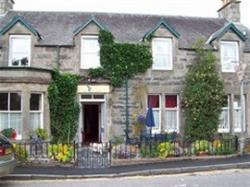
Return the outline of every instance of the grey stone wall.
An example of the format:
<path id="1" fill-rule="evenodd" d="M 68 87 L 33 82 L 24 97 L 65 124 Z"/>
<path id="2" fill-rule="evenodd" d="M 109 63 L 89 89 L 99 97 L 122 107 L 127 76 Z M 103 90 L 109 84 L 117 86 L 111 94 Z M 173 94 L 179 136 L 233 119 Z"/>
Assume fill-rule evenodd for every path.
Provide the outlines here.
<path id="1" fill-rule="evenodd" d="M 241 19 L 240 6 L 241 1 L 239 0 L 230 0 L 229 2 L 224 5 L 223 6 L 222 8 L 218 10 L 218 13 L 220 18 L 224 18 L 230 21 L 235 22 L 240 22 Z"/>
<path id="2" fill-rule="evenodd" d="M 129 81 L 129 110 L 130 118 L 132 114 L 146 114 L 146 102 L 148 94 L 160 94 L 163 96 L 166 94 L 178 94 L 181 101 L 184 84 L 185 75 L 194 58 L 194 51 L 190 50 L 179 49 L 178 43 L 178 39 L 165 29 L 161 27 L 154 33 L 154 36 L 163 37 L 171 37 L 173 41 L 173 70 L 167 71 L 149 69 L 146 73 L 138 75 Z M 8 38 L 9 34 L 23 34 L 23 33 L 32 35 L 32 53 L 31 66 L 33 67 L 51 69 L 58 66 L 61 71 L 78 73 L 85 76 L 88 71 L 80 69 L 80 65 L 81 59 L 80 55 L 81 45 L 81 36 L 85 34 L 97 35 L 99 33 L 99 29 L 95 24 L 91 24 L 74 37 L 74 46 L 62 47 L 40 47 L 35 45 L 39 43 L 37 37 L 33 36 L 26 28 L 21 25 L 17 24 L 10 31 L 0 38 L 3 47 L 0 50 L 0 66 L 8 66 Z M 112 92 L 107 95 L 106 105 L 107 109 L 106 115 L 105 136 L 106 141 L 112 137 L 124 135 L 125 123 L 125 87 L 113 88 Z M 47 85 L 40 82 L 30 84 L 27 82 L 18 84 L 18 78 L 20 77 L 24 79 L 25 76 L 36 79 L 36 74 L 33 74 L 25 72 L 20 72 L 12 73 L 4 72 L 0 78 L 0 79 L 16 77 L 16 80 L 10 84 L 4 83 L 0 83 L 0 88 L 2 91 L 11 89 L 16 90 L 22 90 L 27 99 L 31 89 L 44 92 L 47 96 Z M 234 95 L 239 95 L 239 83 L 235 73 L 220 73 L 221 76 L 225 83 L 226 93 L 231 95 L 231 107 L 233 99 L 232 101 Z M 243 53 L 244 43 L 236 34 L 228 32 L 220 40 L 238 41 L 240 48 L 240 60 L 249 63 L 250 59 L 250 53 Z M 247 116 L 250 116 L 250 86 L 249 82 L 250 76 L 250 66 L 248 66 L 246 70 L 246 80 L 245 93 L 247 100 Z M 215 49 L 214 53 L 218 58 L 218 71 L 221 72 L 221 68 L 219 59 L 220 55 L 219 45 L 219 41 L 215 41 L 213 44 Z M 182 109 L 180 107 L 180 133 L 184 134 L 184 114 Z M 45 117 L 46 125 L 49 125 L 49 112 L 47 103 L 45 103 L 46 107 L 45 108 L 46 113 Z M 250 135 L 250 123 L 247 117 L 247 134 Z M 38 78 L 47 79 L 46 76 L 41 74 Z M 58 55 L 59 51 L 59 63 L 57 65 Z M 162 116 L 162 124 L 164 124 L 164 119 Z M 233 126 L 233 119 L 230 125 Z M 25 105 L 29 106 L 27 101 Z M 24 117 L 24 124 L 26 119 L 25 117 Z"/>

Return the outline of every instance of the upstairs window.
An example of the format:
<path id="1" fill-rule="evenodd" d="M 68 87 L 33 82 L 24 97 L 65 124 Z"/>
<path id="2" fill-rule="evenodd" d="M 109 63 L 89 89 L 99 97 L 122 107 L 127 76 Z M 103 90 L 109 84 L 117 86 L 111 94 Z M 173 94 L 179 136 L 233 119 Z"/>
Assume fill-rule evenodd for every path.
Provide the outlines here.
<path id="1" fill-rule="evenodd" d="M 81 69 L 85 69 L 94 68 L 100 67 L 100 47 L 98 39 L 98 36 L 82 36 L 81 47 Z"/>
<path id="2" fill-rule="evenodd" d="M 152 42 L 152 46 L 153 64 L 152 69 L 157 70 L 172 70 L 173 68 L 172 49 L 172 39 L 170 38 L 153 38 Z"/>
<path id="3" fill-rule="evenodd" d="M 239 61 L 239 47 L 237 42 L 226 41 L 222 41 L 224 42 L 221 42 L 221 60 L 222 72 L 235 72 L 235 67 Z"/>
<path id="4" fill-rule="evenodd" d="M 30 66 L 31 47 L 31 36 L 21 35 L 11 35 L 9 39 L 9 66 Z"/>

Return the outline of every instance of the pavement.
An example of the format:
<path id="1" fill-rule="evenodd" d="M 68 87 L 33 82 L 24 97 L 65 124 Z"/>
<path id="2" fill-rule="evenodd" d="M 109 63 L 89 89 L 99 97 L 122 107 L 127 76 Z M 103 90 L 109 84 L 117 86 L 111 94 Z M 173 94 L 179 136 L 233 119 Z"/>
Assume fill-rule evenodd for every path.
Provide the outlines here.
<path id="1" fill-rule="evenodd" d="M 91 169 L 71 167 L 58 167 L 60 166 L 52 167 L 16 167 L 13 173 L 1 179 L 2 180 L 28 180 L 35 179 L 39 180 L 46 179 L 70 179 L 93 178 L 112 178 L 116 177 L 139 176 L 156 175 L 186 173 L 198 172 L 203 171 L 221 170 L 234 169 L 243 169 L 250 168 L 250 155 L 245 155 L 243 156 L 239 156 L 223 158 L 208 159 L 192 160 L 180 160 L 164 161 L 155 163 L 151 163 L 137 164 L 117 166 L 113 166 L 109 168 L 103 168 Z"/>

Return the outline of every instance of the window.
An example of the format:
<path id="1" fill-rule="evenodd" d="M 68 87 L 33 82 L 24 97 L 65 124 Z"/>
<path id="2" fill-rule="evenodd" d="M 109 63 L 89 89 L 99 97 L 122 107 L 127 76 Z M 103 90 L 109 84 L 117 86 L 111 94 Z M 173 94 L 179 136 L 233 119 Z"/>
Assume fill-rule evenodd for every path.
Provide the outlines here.
<path id="1" fill-rule="evenodd" d="M 98 36 L 84 36 L 82 37 L 81 48 L 81 69 L 83 69 L 96 68 L 100 66 L 100 53 L 99 55 L 100 49 L 100 44 L 99 46 Z"/>
<path id="2" fill-rule="evenodd" d="M 43 95 L 40 93 L 31 93 L 30 98 L 30 114 L 29 129 L 34 131 L 35 130 L 39 128 L 43 128 L 43 105 L 42 107 L 43 101 Z"/>
<path id="3" fill-rule="evenodd" d="M 229 114 L 229 105 L 230 101 L 229 103 L 230 99 L 229 99 L 230 97 L 229 96 L 225 96 L 225 102 L 220 115 L 220 121 L 218 129 L 218 132 L 222 133 L 224 132 L 228 132 L 230 131 L 229 124 L 230 117 Z"/>
<path id="4" fill-rule="evenodd" d="M 157 134 L 155 133 L 159 133 L 161 132 L 160 123 L 160 113 L 161 115 L 160 108 L 160 95 L 148 95 L 148 99 L 147 104 L 148 102 L 148 108 L 151 107 L 153 111 L 154 119 L 155 123 L 155 127 L 152 128 L 152 133 Z"/>
<path id="5" fill-rule="evenodd" d="M 165 98 L 165 127 L 164 125 L 165 131 L 170 132 L 178 132 L 179 130 L 179 123 L 178 112 L 179 114 L 178 107 L 178 96 L 176 95 L 166 95 Z"/>
<path id="6" fill-rule="evenodd" d="M 21 94 L 17 92 L 18 93 L 11 93 L 5 92 L 7 93 L 0 93 L 0 131 L 7 128 L 12 128 L 16 130 L 17 134 L 17 139 L 21 139 L 21 129 L 22 131 L 21 124 L 21 114 L 22 116 L 21 107 Z"/>
<path id="7" fill-rule="evenodd" d="M 238 61 L 239 63 L 239 47 L 237 42 L 234 42 L 225 41 L 221 42 L 221 60 L 222 72 L 235 72 L 235 67 L 237 63 Z"/>
<path id="8" fill-rule="evenodd" d="M 152 68 L 156 70 L 172 70 L 173 68 L 172 49 L 172 39 L 170 38 L 153 38 L 152 43 L 153 64 Z"/>
<path id="9" fill-rule="evenodd" d="M 240 96 L 235 95 L 234 98 L 233 107 L 234 123 L 234 131 L 237 132 L 241 132 L 241 124 L 242 120 L 241 111 L 242 113 L 241 103 Z M 243 130 L 245 130 L 245 120 L 242 122 L 244 123 L 243 126 Z"/>
<path id="10" fill-rule="evenodd" d="M 30 65 L 31 47 L 31 38 L 30 36 L 20 35 L 11 35 L 9 41 L 10 39 L 9 46 L 9 66 L 28 66 Z"/>

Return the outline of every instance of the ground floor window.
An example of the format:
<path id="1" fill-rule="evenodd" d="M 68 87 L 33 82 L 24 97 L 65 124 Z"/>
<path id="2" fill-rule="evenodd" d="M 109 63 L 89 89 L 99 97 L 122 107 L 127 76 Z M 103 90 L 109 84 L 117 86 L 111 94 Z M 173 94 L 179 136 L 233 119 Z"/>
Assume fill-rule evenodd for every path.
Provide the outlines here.
<path id="1" fill-rule="evenodd" d="M 165 95 L 155 94 L 152 94 L 148 95 L 147 101 L 148 109 L 150 106 L 153 110 L 154 118 L 155 122 L 155 126 L 156 127 L 152 128 L 152 133 L 161 133 L 162 131 L 169 132 L 179 132 L 179 100 L 178 95 Z M 160 104 L 163 103 L 160 101 L 163 101 L 164 105 Z"/>
<path id="2" fill-rule="evenodd" d="M 43 107 L 42 102 L 43 104 L 43 94 L 41 93 L 31 93 L 30 98 L 30 113 L 29 124 L 29 128 L 32 132 L 33 131 L 39 128 L 43 128 Z"/>
<path id="3" fill-rule="evenodd" d="M 178 100 L 178 96 L 176 95 L 166 95 L 165 98 L 165 126 L 164 124 L 165 131 L 170 132 L 178 132 L 179 130 L 179 120 L 178 115 L 179 111 Z"/>
<path id="4" fill-rule="evenodd" d="M 12 128 L 16 130 L 17 135 L 17 139 L 20 139 L 21 137 L 22 125 L 22 120 L 21 101 L 21 93 L 17 92 L 4 92 L 0 93 L 0 130 L 2 130 L 8 128 Z"/>
<path id="5" fill-rule="evenodd" d="M 234 116 L 233 123 L 234 131 L 237 132 L 241 132 L 242 116 L 241 117 L 242 113 L 241 100 L 239 95 L 234 95 L 233 102 L 233 118 Z M 243 130 L 245 130 L 245 120 L 244 118 L 243 125 Z M 244 104 L 245 102 L 245 97 L 243 98 L 244 100 Z M 245 119 L 245 114 L 244 117 Z"/>
<path id="6" fill-rule="evenodd" d="M 224 101 L 225 99 L 225 102 L 222 108 L 222 110 L 220 116 L 220 120 L 218 130 L 218 132 L 224 133 L 222 132 L 229 132 L 230 130 L 230 122 L 229 124 L 230 116 L 229 108 L 230 100 L 230 96 L 225 96 Z"/>
<path id="7" fill-rule="evenodd" d="M 155 127 L 152 128 L 152 133 L 159 133 L 161 132 L 160 119 L 161 114 L 160 107 L 161 104 L 160 95 L 148 95 L 148 101 L 147 99 L 148 107 L 148 108 L 151 107 L 153 111 L 154 119 L 155 123 Z"/>

